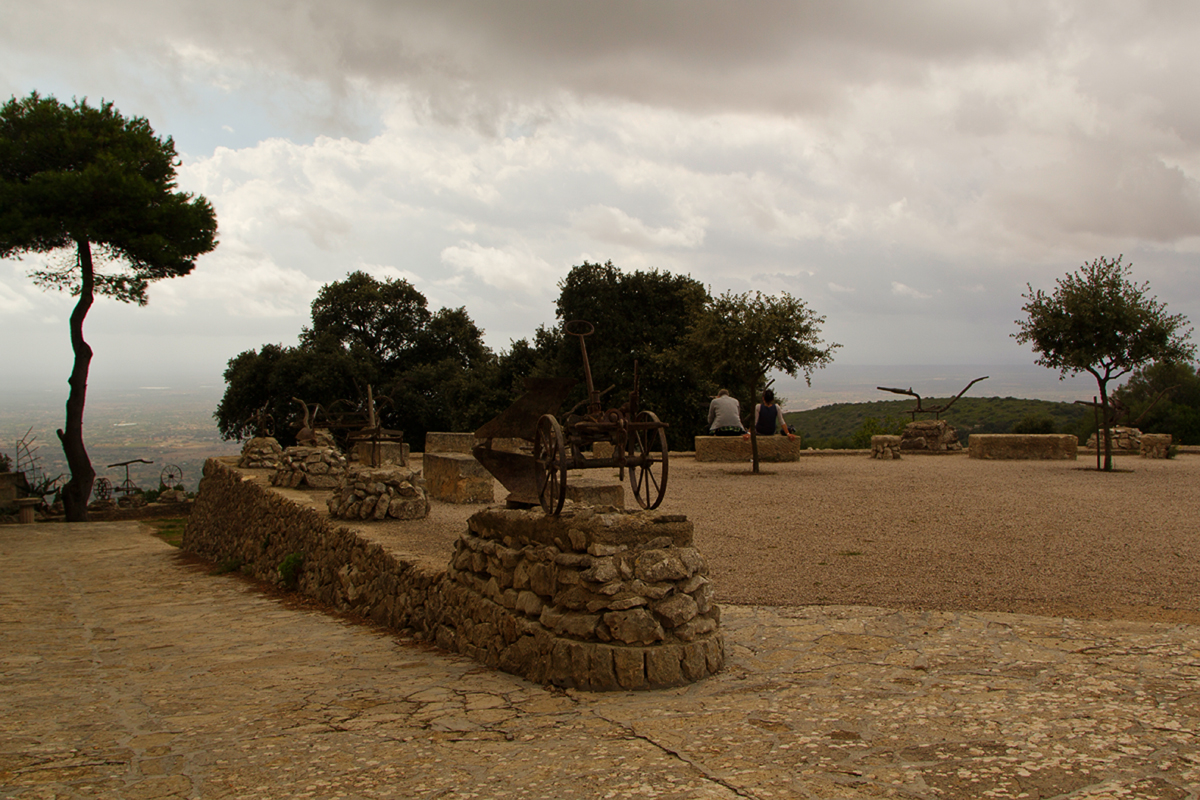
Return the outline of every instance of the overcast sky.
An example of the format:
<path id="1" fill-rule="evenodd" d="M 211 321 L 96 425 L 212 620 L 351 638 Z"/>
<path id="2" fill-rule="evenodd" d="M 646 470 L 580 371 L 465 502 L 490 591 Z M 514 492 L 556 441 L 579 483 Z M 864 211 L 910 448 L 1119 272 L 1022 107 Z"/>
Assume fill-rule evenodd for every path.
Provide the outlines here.
<path id="1" fill-rule="evenodd" d="M 0 31 L 0 95 L 103 98 L 176 140 L 181 188 L 207 196 L 218 213 L 220 246 L 188 277 L 154 284 L 146 309 L 100 300 L 87 320 L 86 334 L 96 348 L 92 385 L 155 385 L 193 375 L 216 384 L 228 358 L 268 342 L 294 343 L 318 288 L 355 270 L 410 280 L 435 308 L 465 306 L 497 351 L 552 320 L 558 280 L 583 260 L 689 274 L 717 292 L 791 292 L 825 317 L 824 338 L 840 343 L 839 364 L 1029 364 L 1034 356 L 1011 339 L 1027 284 L 1050 290 L 1056 278 L 1099 256 L 1123 254 L 1171 311 L 1200 319 L 1200 5 L 1193 2 L 775 2 L 691 0 L 528 1 L 246 0 L 41 0 L 8 4 Z M 0 262 L 0 381 L 65 381 L 71 363 L 66 320 L 72 298 L 40 291 L 25 276 L 36 260 Z"/>

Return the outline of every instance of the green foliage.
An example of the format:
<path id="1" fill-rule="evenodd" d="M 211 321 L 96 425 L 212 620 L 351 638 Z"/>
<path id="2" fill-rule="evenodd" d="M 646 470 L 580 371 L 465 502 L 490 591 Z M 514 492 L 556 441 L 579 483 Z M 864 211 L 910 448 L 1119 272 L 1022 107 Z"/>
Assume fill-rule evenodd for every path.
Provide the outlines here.
<path id="1" fill-rule="evenodd" d="M 180 547 L 187 520 L 186 518 L 161 518 L 148 520 L 143 522 L 155 531 L 154 535 L 174 547 Z"/>
<path id="2" fill-rule="evenodd" d="M 839 403 L 805 411 L 788 413 L 784 416 L 800 435 L 803 446 L 819 449 L 843 449 L 869 446 L 869 434 L 865 440 L 867 445 L 861 445 L 862 437 L 855 441 L 855 436 L 879 424 L 878 434 L 898 433 L 911 420 L 907 412 L 915 403 L 910 400 L 890 400 L 861 403 Z M 1068 403 L 998 397 L 986 398 L 962 397 L 941 417 L 956 428 L 964 446 L 970 433 L 1008 433 L 1023 419 L 1030 416 L 1050 418 L 1058 431 L 1073 432 L 1091 420 L 1091 410 L 1084 406 Z M 945 403 L 950 398 L 924 398 L 927 403 L 934 405 Z M 876 424 L 868 420 L 882 420 Z"/>
<path id="3" fill-rule="evenodd" d="M 852 449 L 867 449 L 871 447 L 871 437 L 878 435 L 901 435 L 907 422 L 904 418 L 888 417 L 881 420 L 873 417 L 867 417 L 851 437 L 850 445 Z"/>
<path id="4" fill-rule="evenodd" d="M 670 447 L 689 449 L 692 438 L 704 429 L 711 386 L 686 347 L 686 332 L 705 307 L 709 293 L 694 279 L 655 270 L 624 273 L 610 262 L 601 265 L 586 262 L 573 268 L 561 282 L 556 314 L 561 321 L 584 320 L 595 325 L 595 333 L 587 338 L 588 359 L 597 391 L 615 386 L 614 392 L 602 398 L 606 406 L 619 406 L 633 386 L 634 361 L 638 364 L 641 408 L 657 413 L 669 426 L 667 432 Z M 580 384 L 567 406 L 587 398 L 579 339 L 558 331 L 538 331 L 537 350 L 548 355 L 540 373 L 578 378 Z"/>
<path id="5" fill-rule="evenodd" d="M 1200 376 L 1192 363 L 1160 363 L 1146 366 L 1133 372 L 1127 382 L 1114 391 L 1114 399 L 1127 409 L 1128 420 L 1145 433 L 1170 433 L 1176 443 L 1187 445 L 1200 445 Z"/>
<path id="6" fill-rule="evenodd" d="M 304 560 L 304 555 L 298 552 L 294 552 L 285 557 L 278 567 L 277 570 L 283 585 L 290 589 L 295 590 L 298 586 Z"/>
<path id="7" fill-rule="evenodd" d="M 1131 279 L 1131 266 L 1122 264 L 1122 256 L 1113 259 L 1101 257 L 1058 280 L 1054 294 L 1048 295 L 1030 286 L 1023 309 L 1028 318 L 1015 321 L 1021 330 L 1012 336 L 1020 343 L 1031 344 L 1038 356 L 1036 363 L 1060 371 L 1063 376 L 1088 372 L 1097 380 L 1104 417 L 1108 412 L 1108 382 L 1150 363 L 1191 361 L 1195 354 L 1195 346 L 1188 341 L 1191 331 L 1184 316 L 1167 314 L 1165 305 L 1149 294 L 1149 284 L 1135 284 Z M 1105 436 L 1105 470 L 1112 469 L 1110 441 Z"/>
<path id="8" fill-rule="evenodd" d="M 1055 422 L 1053 418 L 1044 414 L 1028 414 L 1013 425 L 1010 432 L 1016 434 L 1051 434 L 1055 433 Z"/>
<path id="9" fill-rule="evenodd" d="M 778 370 L 794 377 L 802 370 L 808 382 L 814 368 L 823 367 L 832 362 L 837 343 L 826 345 L 819 335 L 824 318 L 816 314 L 802 301 L 786 293 L 771 295 L 726 292 L 708 303 L 696 320 L 688 337 L 689 352 L 707 374 L 742 400 L 756 399 L 769 371 Z"/>
<path id="10" fill-rule="evenodd" d="M 215 247 L 216 217 L 207 199 L 174 191 L 177 157 L 172 138 L 159 139 L 145 118 L 126 119 L 107 102 L 93 108 L 85 99 L 68 106 L 50 97 L 44 99 L 35 92 L 26 98 L 9 100 L 0 111 L 0 258 L 27 252 L 45 253 L 87 242 L 97 247 L 116 272 L 95 271 L 94 292 L 145 305 L 147 282 L 190 273 L 197 257 Z M 80 294 L 83 278 L 74 259 L 60 269 L 32 273 L 36 283 Z"/>
<path id="11" fill-rule="evenodd" d="M 327 409 L 346 400 L 359 407 L 365 404 L 368 386 L 372 386 L 376 397 L 391 398 L 377 407 L 383 426 L 403 431 L 409 445 L 419 450 L 428 430 L 471 431 L 509 405 L 520 387 L 511 370 L 529 348 L 522 341 L 515 359 L 498 358 L 483 344 L 482 333 L 463 308 L 428 312 L 425 297 L 404 280 L 376 279 L 362 272 L 353 272 L 343 281 L 324 285 L 312 305 L 312 325 L 303 329 L 298 346 L 266 345 L 231 358 L 225 371 L 226 391 L 214 415 L 223 438 L 242 440 L 254 434 L 256 411 L 265 406 L 275 421 L 276 436 L 284 447 L 293 444 L 300 408 L 293 398 Z"/>
<path id="12" fill-rule="evenodd" d="M 233 572 L 237 572 L 241 570 L 244 564 L 244 560 L 239 556 L 231 556 L 219 562 L 215 570 L 215 574 L 227 574 Z"/>

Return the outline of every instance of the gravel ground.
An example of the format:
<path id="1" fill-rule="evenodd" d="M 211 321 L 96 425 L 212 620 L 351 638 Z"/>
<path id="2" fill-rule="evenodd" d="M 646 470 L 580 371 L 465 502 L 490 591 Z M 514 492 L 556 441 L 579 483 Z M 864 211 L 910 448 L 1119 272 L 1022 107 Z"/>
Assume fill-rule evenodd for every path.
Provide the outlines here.
<path id="1" fill-rule="evenodd" d="M 708 559 L 719 602 L 776 605 L 864 605 L 910 609 L 1003 611 L 1071 617 L 1200 623 L 1200 456 L 1185 455 L 1165 461 L 1118 457 L 1115 473 L 1098 473 L 1090 461 L 973 461 L 964 455 L 914 456 L 888 462 L 857 456 L 807 456 L 791 464 L 763 464 L 761 475 L 750 474 L 749 465 L 698 463 L 686 455 L 671 459 L 669 490 L 660 511 L 686 514 L 695 524 L 695 542 Z M 399 549 L 417 551 L 438 564 L 476 507 L 435 504 L 429 520 L 371 530 Z M 611 477 L 603 470 L 580 473 L 590 479 Z"/>

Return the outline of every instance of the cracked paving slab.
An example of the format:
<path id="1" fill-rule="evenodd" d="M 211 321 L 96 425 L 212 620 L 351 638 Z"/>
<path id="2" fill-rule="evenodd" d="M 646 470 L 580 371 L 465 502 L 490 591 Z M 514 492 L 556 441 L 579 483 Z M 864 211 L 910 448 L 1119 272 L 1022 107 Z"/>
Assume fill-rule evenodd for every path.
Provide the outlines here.
<path id="1" fill-rule="evenodd" d="M 232 576 L 218 576 L 179 561 L 175 551 L 130 522 L 0 527 L 0 642 L 0 797 L 25 798 L 662 797 L 667 798 L 1200 798 L 1200 628 L 1184 625 L 1088 621 L 997 613 L 919 612 L 843 606 L 792 608 L 726 606 L 723 620 L 730 656 L 727 670 L 711 680 L 668 691 L 596 694 L 543 687 L 368 626 L 313 611 L 285 607 Z"/>

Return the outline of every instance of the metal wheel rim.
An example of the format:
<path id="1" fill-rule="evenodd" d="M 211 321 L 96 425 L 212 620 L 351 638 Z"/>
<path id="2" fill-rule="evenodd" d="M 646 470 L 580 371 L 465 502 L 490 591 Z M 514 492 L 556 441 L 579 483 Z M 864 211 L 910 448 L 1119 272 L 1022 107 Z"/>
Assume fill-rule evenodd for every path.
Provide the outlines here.
<path id="1" fill-rule="evenodd" d="M 668 448 L 664 429 L 660 427 L 656 429 L 635 431 L 634 439 L 635 445 L 642 458 L 642 463 L 630 469 L 630 482 L 636 500 L 641 507 L 648 510 L 656 509 L 664 499 L 668 477 Z M 640 412 L 636 421 L 659 423 L 658 417 L 652 412 Z M 661 460 L 655 460 L 650 449 L 656 438 Z M 661 476 L 655 479 L 654 464 L 661 464 Z"/>
<path id="2" fill-rule="evenodd" d="M 559 514 L 564 504 L 567 475 L 565 452 L 565 445 L 560 424 L 552 415 L 545 415 L 539 420 L 536 430 L 533 450 L 536 484 L 539 502 L 546 513 L 552 515 Z"/>

